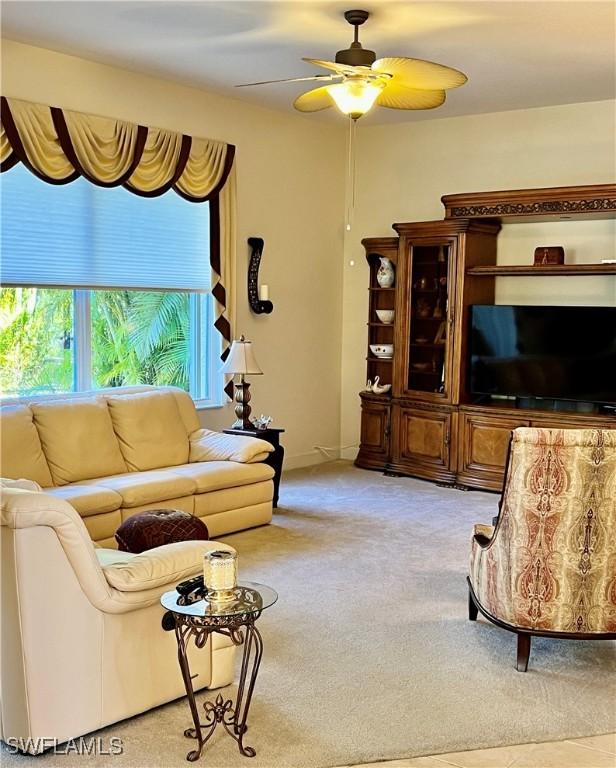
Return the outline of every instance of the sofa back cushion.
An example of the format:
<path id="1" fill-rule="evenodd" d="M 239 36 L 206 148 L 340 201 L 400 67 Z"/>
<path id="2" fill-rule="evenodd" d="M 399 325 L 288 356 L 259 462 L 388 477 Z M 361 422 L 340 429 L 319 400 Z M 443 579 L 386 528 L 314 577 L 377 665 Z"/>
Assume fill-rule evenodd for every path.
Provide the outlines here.
<path id="1" fill-rule="evenodd" d="M 127 465 L 131 471 L 143 471 L 187 463 L 189 454 L 189 438 L 176 399 L 170 391 L 151 391 L 124 395 L 106 395 L 114 429 Z"/>
<path id="2" fill-rule="evenodd" d="M 34 419 L 55 486 L 127 472 L 127 468 L 114 432 L 112 421 L 105 399 L 100 396 L 74 399 L 32 403 L 31 407 Z"/>
<path id="3" fill-rule="evenodd" d="M 178 406 L 182 421 L 186 429 L 187 435 L 201 428 L 201 426 L 195 404 L 192 398 L 187 392 L 175 387 L 164 390 L 172 393 Z"/>
<path id="4" fill-rule="evenodd" d="M 54 485 L 42 447 L 38 432 L 33 422 L 33 415 L 31 409 L 25 405 L 13 405 L 0 408 L 0 476 L 13 479 L 25 479 L 32 480 L 45 488 Z"/>

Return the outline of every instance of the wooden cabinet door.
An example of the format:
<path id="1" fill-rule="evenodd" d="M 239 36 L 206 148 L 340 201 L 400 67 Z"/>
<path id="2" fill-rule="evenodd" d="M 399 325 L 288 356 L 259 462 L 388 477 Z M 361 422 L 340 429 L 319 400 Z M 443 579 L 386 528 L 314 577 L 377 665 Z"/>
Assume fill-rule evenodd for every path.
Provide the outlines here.
<path id="1" fill-rule="evenodd" d="M 430 409 L 420 406 L 401 406 L 396 418 L 395 455 L 394 464 L 408 469 L 414 474 L 431 479 L 449 480 L 450 460 L 450 451 L 453 415 L 451 411 L 436 408 Z"/>
<path id="2" fill-rule="evenodd" d="M 512 430 L 521 426 L 529 426 L 529 420 L 515 418 L 485 416 L 466 413 L 462 413 L 459 436 L 460 444 L 458 480 L 466 485 L 497 490 L 502 489 L 507 454 Z"/>
<path id="3" fill-rule="evenodd" d="M 456 280 L 457 272 L 457 237 L 441 233 L 430 236 L 405 238 L 403 246 L 406 256 L 400 277 L 403 281 L 397 304 L 397 312 L 400 317 L 395 343 L 396 357 L 395 392 L 416 400 L 437 403 L 452 403 L 453 371 L 452 364 L 454 344 Z"/>
<path id="4" fill-rule="evenodd" d="M 356 466 L 375 469 L 384 467 L 389 458 L 390 436 L 390 403 L 380 403 L 364 400 L 362 402 L 360 444 L 360 449 L 356 462 Z"/>

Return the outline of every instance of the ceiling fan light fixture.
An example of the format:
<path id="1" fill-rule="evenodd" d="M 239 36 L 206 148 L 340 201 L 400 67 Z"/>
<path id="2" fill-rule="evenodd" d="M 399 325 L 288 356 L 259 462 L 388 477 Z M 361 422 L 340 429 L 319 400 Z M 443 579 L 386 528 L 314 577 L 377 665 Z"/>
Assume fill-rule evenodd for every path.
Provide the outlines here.
<path id="1" fill-rule="evenodd" d="M 386 84 L 380 80 L 357 78 L 352 78 L 326 87 L 327 91 L 340 111 L 344 114 L 349 116 L 355 120 L 365 114 L 371 109 Z"/>

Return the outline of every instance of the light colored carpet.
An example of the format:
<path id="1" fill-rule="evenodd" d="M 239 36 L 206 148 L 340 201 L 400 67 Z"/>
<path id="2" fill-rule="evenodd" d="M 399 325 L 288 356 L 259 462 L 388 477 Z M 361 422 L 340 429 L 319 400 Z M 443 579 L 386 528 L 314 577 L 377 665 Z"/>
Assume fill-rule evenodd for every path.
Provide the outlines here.
<path id="1" fill-rule="evenodd" d="M 281 491 L 281 505 L 273 525 L 225 537 L 239 552 L 242 577 L 270 584 L 280 592 L 280 601 L 259 619 L 265 643 L 265 653 L 251 713 L 246 743 L 255 747 L 258 755 L 252 761 L 240 756 L 233 741 L 221 731 L 200 759 L 204 765 L 220 768 L 248 765 L 258 768 L 323 767 L 503 745 L 586 736 L 616 731 L 616 643 L 534 639 L 529 670 L 525 675 L 514 670 L 515 636 L 483 621 L 468 622 L 466 577 L 470 532 L 473 522 L 489 522 L 497 509 L 497 495 L 474 492 L 466 493 L 407 478 L 389 478 L 339 462 L 286 474 Z M 181 733 L 191 723 L 185 699 L 100 731 L 98 736 L 123 738 L 125 752 L 122 757 L 43 756 L 35 759 L 37 766 L 184 766 L 190 743 Z M 35 763 L 33 758 L 14 758 L 4 755 L 4 765 Z"/>

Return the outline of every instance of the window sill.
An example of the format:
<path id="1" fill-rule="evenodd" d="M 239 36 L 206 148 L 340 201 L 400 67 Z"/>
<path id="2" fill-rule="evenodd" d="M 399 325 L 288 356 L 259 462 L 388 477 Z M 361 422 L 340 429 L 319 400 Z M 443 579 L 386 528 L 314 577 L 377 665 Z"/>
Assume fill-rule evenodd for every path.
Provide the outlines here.
<path id="1" fill-rule="evenodd" d="M 210 401 L 206 400 L 195 400 L 194 403 L 197 411 L 201 411 L 215 409 L 220 409 L 224 408 L 224 404 Z"/>
<path id="2" fill-rule="evenodd" d="M 56 400 L 72 400 L 104 394 L 113 394 L 113 388 L 101 388 L 103 389 L 86 390 L 77 392 L 51 393 L 43 393 L 24 396 L 12 395 L 0 396 L 0 405 L 23 405 L 33 402 L 40 402 Z M 216 409 L 222 409 L 225 404 L 210 400 L 193 400 L 197 411 Z M 118 387 L 119 392 L 116 394 L 130 394 L 126 392 L 130 385 L 126 387 Z M 144 387 L 143 392 L 151 391 Z M 136 388 L 142 385 L 135 385 Z"/>

